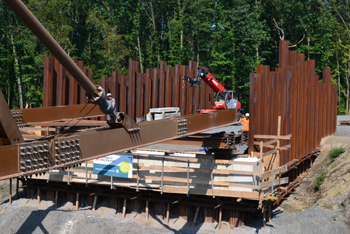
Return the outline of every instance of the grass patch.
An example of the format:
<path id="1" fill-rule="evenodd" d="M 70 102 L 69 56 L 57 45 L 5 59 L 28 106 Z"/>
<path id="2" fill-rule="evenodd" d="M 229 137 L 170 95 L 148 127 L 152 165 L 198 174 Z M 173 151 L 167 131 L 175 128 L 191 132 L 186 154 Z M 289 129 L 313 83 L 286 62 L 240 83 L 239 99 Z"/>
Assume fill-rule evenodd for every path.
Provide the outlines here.
<path id="1" fill-rule="evenodd" d="M 341 147 L 337 148 L 335 148 L 331 150 L 330 154 L 330 158 L 334 159 L 336 158 L 341 154 L 345 152 L 345 149 Z"/>
<path id="2" fill-rule="evenodd" d="M 0 190 L 4 189 L 3 188 L 3 186 L 0 186 Z"/>
<path id="3" fill-rule="evenodd" d="M 314 185 L 315 183 L 315 185 L 318 189 L 324 181 L 325 177 L 325 173 L 323 172 L 322 171 L 321 175 L 317 176 Z"/>

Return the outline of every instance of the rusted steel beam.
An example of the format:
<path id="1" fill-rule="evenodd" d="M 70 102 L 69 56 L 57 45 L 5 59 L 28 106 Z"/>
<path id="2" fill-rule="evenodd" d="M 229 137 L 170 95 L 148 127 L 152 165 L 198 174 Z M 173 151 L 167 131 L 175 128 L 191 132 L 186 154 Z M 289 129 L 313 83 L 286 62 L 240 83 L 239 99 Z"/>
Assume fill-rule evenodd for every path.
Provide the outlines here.
<path id="1" fill-rule="evenodd" d="M 194 134 L 215 128 L 232 124 L 236 121 L 236 110 L 222 110 L 203 114 L 197 114 L 169 120 L 162 120 L 139 123 L 140 130 L 133 132 L 127 132 L 124 128 L 89 130 L 72 134 L 66 137 L 62 136 L 55 137 L 54 139 L 20 144 L 13 146 L 4 146 L 0 147 L 0 180 L 8 178 L 40 173 L 56 168 L 69 166 L 77 164 L 113 153 L 118 153 L 135 148 L 149 145 Z M 110 145 L 110 139 L 113 139 L 116 143 Z"/>
<path id="2" fill-rule="evenodd" d="M 21 121 L 24 125 L 29 122 L 41 122 L 54 121 L 56 120 L 73 118 L 85 105 L 81 104 L 79 105 L 63 106 L 47 107 L 41 108 L 19 109 L 11 110 L 12 116 L 16 113 L 21 114 Z M 103 114 L 97 107 L 93 109 L 92 108 L 96 105 L 92 104 L 88 104 L 86 107 L 76 118 L 80 118 L 84 116 L 88 117 L 95 116 Z M 92 110 L 88 115 L 87 113 L 92 109 Z"/>
<path id="3" fill-rule="evenodd" d="M 11 114 L 10 110 L 4 97 L 0 89 L 0 139 L 1 145 L 13 145 L 17 144 L 22 143 L 24 142 L 23 138 L 18 128 L 14 118 L 13 115 L 16 115 L 20 120 L 21 115 L 22 114 L 18 112 Z M 9 160 L 11 160 L 10 157 Z"/>

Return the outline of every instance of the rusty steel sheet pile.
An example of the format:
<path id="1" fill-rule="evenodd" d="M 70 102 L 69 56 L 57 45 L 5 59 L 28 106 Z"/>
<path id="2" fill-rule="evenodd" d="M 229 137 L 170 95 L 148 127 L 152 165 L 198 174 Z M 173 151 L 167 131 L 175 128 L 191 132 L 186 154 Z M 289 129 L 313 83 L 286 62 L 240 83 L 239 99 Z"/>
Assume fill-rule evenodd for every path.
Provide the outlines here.
<path id="1" fill-rule="evenodd" d="M 100 85 L 105 89 L 106 93 L 110 92 L 116 101 L 116 106 L 117 112 L 124 112 L 133 119 L 139 118 L 148 113 L 150 108 L 172 107 L 179 107 L 182 115 L 194 114 L 199 109 L 206 109 L 210 108 L 209 97 L 213 95 L 213 91 L 201 80 L 201 87 L 189 87 L 189 83 L 182 80 L 184 76 L 196 77 L 197 62 L 190 60 L 188 66 L 180 65 L 175 65 L 175 67 L 168 67 L 166 62 L 160 62 L 160 68 L 146 69 L 146 73 L 139 73 L 139 62 L 135 61 L 129 61 L 129 75 L 123 75 L 119 72 L 112 71 L 111 77 L 102 77 Z M 55 58 L 45 57 L 44 62 L 44 82 L 43 107 L 55 106 L 83 104 L 87 103 L 86 94 L 84 90 L 62 65 Z M 89 69 L 84 69 L 82 61 L 74 61 L 91 81 L 93 71 Z"/>
<path id="2" fill-rule="evenodd" d="M 331 68 L 323 68 L 322 75 L 322 82 L 320 82 L 320 76 L 315 74 L 315 67 L 316 63 L 313 59 L 305 61 L 305 56 L 295 51 L 289 51 L 289 42 L 285 41 L 280 41 L 279 56 L 279 67 L 274 71 L 270 71 L 270 66 L 258 65 L 257 69 L 257 73 L 251 73 L 250 78 L 250 102 L 249 111 L 250 115 L 249 132 L 249 136 L 260 135 L 277 135 L 278 116 L 282 117 L 281 130 L 281 135 L 292 135 L 291 140 L 291 148 L 281 152 L 280 161 L 280 165 L 284 165 L 294 159 L 300 159 L 320 146 L 321 139 L 332 134 L 336 131 L 337 118 L 337 86 L 331 83 Z M 251 137 L 249 139 L 249 151 L 259 151 L 258 147 L 254 145 L 254 141 L 264 140 Z"/>

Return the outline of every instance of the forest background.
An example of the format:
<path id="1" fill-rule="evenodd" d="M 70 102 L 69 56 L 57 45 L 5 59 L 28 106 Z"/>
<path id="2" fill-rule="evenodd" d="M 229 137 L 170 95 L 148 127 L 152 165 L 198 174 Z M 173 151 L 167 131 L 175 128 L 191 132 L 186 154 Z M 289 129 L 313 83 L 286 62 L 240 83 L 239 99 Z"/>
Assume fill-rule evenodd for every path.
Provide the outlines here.
<path id="1" fill-rule="evenodd" d="M 140 62 L 140 71 L 145 72 L 146 68 L 158 67 L 160 61 L 166 61 L 170 67 L 179 64 L 187 65 L 189 60 L 197 61 L 200 66 L 208 67 L 225 88 L 237 91 L 243 107 L 248 107 L 249 99 L 249 74 L 256 71 L 257 64 L 269 65 L 273 71 L 278 65 L 278 44 L 280 39 L 289 41 L 291 49 L 305 54 L 305 59 L 316 59 L 316 72 L 322 78 L 322 67 L 332 68 L 332 83 L 339 86 L 338 114 L 349 114 L 350 48 L 350 0 L 222 0 L 218 1 L 206 0 L 153 0 L 149 1 L 131 0 L 22 0 L 69 55 L 74 59 L 83 61 L 85 67 L 93 70 L 93 81 L 99 82 L 102 77 L 110 77 L 113 70 L 128 74 L 128 60 L 136 60 Z M 11 10 L 4 2 L 0 0 L 0 88 L 11 108 L 38 107 L 42 106 L 43 88 L 43 58 L 51 54 Z"/>

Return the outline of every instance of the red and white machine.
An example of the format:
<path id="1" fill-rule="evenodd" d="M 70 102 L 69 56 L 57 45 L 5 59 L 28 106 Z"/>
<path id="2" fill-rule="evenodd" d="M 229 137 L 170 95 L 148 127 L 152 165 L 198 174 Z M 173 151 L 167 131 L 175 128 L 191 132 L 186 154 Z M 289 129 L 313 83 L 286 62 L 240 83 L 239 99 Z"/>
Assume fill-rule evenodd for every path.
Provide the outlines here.
<path id="1" fill-rule="evenodd" d="M 200 81 L 203 80 L 213 91 L 217 93 L 216 97 L 215 106 L 212 106 L 209 99 L 210 106 L 213 108 L 211 109 L 206 109 L 198 110 L 198 112 L 203 113 L 209 112 L 222 109 L 234 109 L 241 108 L 241 104 L 238 102 L 236 92 L 231 90 L 226 90 L 212 75 L 212 74 L 207 71 L 203 68 L 198 67 L 197 76 L 196 78 L 190 78 L 186 76 L 184 76 L 184 80 L 188 81 L 190 83 L 190 87 L 195 87 L 200 86 Z"/>

